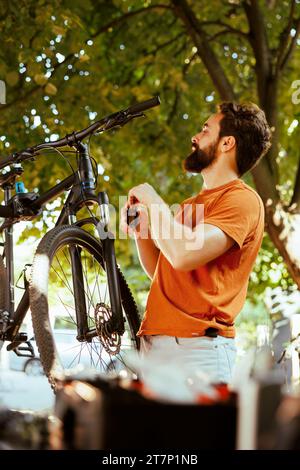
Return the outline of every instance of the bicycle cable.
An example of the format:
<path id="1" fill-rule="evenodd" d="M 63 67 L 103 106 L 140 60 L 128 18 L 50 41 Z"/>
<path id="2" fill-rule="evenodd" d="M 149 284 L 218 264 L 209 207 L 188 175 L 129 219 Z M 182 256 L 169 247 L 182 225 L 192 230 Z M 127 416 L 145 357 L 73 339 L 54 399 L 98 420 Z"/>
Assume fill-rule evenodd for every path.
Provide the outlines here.
<path id="1" fill-rule="evenodd" d="M 49 147 L 45 147 L 41 153 L 37 153 L 36 155 L 42 155 L 44 150 L 53 150 L 59 154 L 68 164 L 70 167 L 73 174 L 75 175 L 76 172 L 73 167 L 71 163 L 68 159 L 63 153 L 62 151 L 57 148 L 53 147 L 50 144 Z M 75 154 L 77 152 L 74 150 L 66 150 L 63 152 Z"/>
<path id="2" fill-rule="evenodd" d="M 62 151 L 57 148 L 53 147 L 50 145 L 47 147 L 43 148 L 43 152 L 45 150 L 53 150 L 59 154 L 66 161 L 70 167 L 73 174 L 75 175 L 76 171 L 73 167 L 71 163 L 68 158 L 64 155 Z M 95 176 L 95 184 L 97 187 L 98 179 L 97 163 L 94 157 L 90 155 L 90 144 L 91 136 L 94 134 L 91 134 L 89 138 L 88 145 L 88 149 L 89 155 L 91 159 L 94 164 L 94 168 L 93 168 Z M 64 152 L 69 153 L 76 155 L 76 158 L 77 166 L 79 166 L 79 161 L 78 157 L 79 155 L 79 151 L 77 150 L 64 150 Z M 92 219 L 94 219 L 98 223 L 97 219 L 90 209 L 85 200 L 84 204 L 88 211 Z M 81 185 L 80 184 L 80 189 L 83 200 L 84 200 L 84 193 Z M 42 151 L 41 153 L 37 153 L 36 155 L 42 155 L 43 153 Z M 80 176 L 80 172 L 79 174 L 79 178 L 80 182 L 82 182 Z"/>
<path id="3" fill-rule="evenodd" d="M 38 155 L 43 155 L 44 152 L 43 151 L 46 150 L 53 150 L 59 154 L 68 164 L 71 169 L 72 172 L 75 176 L 76 172 L 73 167 L 71 163 L 68 158 L 64 155 L 62 151 L 57 148 L 53 147 L 50 144 L 49 147 L 45 147 L 42 152 L 40 153 L 35 154 Z M 75 154 L 77 152 L 73 150 L 67 150 L 64 152 L 71 153 Z M 46 155 L 46 152 L 45 153 Z"/>
<path id="4" fill-rule="evenodd" d="M 98 170 L 97 163 L 96 159 L 92 156 L 90 152 L 91 142 L 91 137 L 95 134 L 90 134 L 88 141 L 88 154 L 92 162 L 92 166 L 94 162 L 94 164 L 93 171 L 94 169 L 95 181 L 95 187 L 97 187 L 98 183 L 98 177 L 99 175 Z M 94 215 L 86 201 L 83 202 L 85 206 L 89 213 L 91 217 L 96 223 L 97 225 L 98 221 L 98 220 L 96 216 Z M 84 193 L 81 184 L 80 186 L 81 194 L 84 201 Z M 78 159 L 79 153 L 77 150 L 76 155 L 77 161 L 77 165 L 79 165 Z M 79 177 L 80 179 L 80 174 Z"/>

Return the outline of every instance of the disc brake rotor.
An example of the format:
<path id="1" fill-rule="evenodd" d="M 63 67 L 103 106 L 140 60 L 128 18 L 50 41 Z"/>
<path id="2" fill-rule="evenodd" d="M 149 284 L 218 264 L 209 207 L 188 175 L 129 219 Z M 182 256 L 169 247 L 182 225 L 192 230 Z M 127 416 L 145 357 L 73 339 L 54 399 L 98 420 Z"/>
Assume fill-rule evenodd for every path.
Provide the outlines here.
<path id="1" fill-rule="evenodd" d="M 115 332 L 111 333 L 107 331 L 107 324 L 108 320 L 112 317 L 112 312 L 110 307 L 103 302 L 101 302 L 96 305 L 94 314 L 95 316 L 95 325 L 98 336 L 102 345 L 107 353 L 111 355 L 115 355 L 120 352 L 121 342 L 121 336 Z"/>

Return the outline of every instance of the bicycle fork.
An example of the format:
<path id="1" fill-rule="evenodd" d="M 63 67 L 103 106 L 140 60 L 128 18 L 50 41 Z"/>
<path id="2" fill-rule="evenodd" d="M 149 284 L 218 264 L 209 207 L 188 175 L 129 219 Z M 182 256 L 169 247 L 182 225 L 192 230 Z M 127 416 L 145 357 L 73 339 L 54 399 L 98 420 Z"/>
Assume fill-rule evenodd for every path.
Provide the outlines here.
<path id="1" fill-rule="evenodd" d="M 96 226 L 97 231 L 102 244 L 104 268 L 106 272 L 110 302 L 109 314 L 110 318 L 106 320 L 102 319 L 102 327 L 107 335 L 118 334 L 122 336 L 125 330 L 118 273 L 114 247 L 114 237 L 112 233 L 107 230 L 109 221 L 108 202 L 108 198 L 106 192 L 100 192 L 98 198 L 100 209 L 100 220 Z M 85 293 L 84 276 L 82 267 L 81 248 L 77 246 L 69 246 L 69 251 L 71 259 L 74 298 L 75 304 L 76 320 L 78 331 L 77 339 L 80 341 L 88 341 L 98 335 L 97 329 L 89 329 L 88 322 L 89 309 L 92 305 L 87 305 Z M 99 303 L 97 307 L 107 309 L 107 305 Z M 87 291 L 89 286 L 86 286 Z"/>
<path id="2" fill-rule="evenodd" d="M 106 328 L 109 333 L 117 333 L 122 335 L 125 331 L 119 283 L 119 279 L 115 254 L 114 245 L 114 235 L 108 231 L 109 219 L 109 202 L 107 194 L 103 191 L 98 194 L 98 198 L 100 207 L 100 221 L 96 226 L 103 248 L 103 255 L 109 290 L 112 314 L 111 318 L 106 323 Z"/>

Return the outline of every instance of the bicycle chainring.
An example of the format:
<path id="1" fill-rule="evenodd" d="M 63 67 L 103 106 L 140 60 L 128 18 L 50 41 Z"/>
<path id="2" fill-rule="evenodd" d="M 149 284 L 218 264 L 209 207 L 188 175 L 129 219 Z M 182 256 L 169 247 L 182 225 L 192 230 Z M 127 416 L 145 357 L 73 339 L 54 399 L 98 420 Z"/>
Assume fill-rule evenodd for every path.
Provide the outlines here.
<path id="1" fill-rule="evenodd" d="M 114 332 L 110 333 L 107 329 L 107 324 L 110 319 L 112 315 L 111 307 L 102 302 L 96 304 L 94 315 L 95 315 L 95 327 L 99 338 L 102 345 L 107 353 L 111 355 L 116 355 L 120 352 L 121 342 L 121 337 L 118 333 Z"/>

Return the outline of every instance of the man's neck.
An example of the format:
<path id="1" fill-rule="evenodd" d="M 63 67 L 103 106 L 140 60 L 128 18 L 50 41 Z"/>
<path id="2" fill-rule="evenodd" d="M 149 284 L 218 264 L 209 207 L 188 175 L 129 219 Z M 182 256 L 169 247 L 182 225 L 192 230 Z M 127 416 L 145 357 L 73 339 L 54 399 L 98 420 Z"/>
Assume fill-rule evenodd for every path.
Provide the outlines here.
<path id="1" fill-rule="evenodd" d="M 203 188 L 204 189 L 213 189 L 215 188 L 226 184 L 237 179 L 238 179 L 238 174 L 235 172 L 231 170 L 227 170 L 222 172 L 220 171 L 213 171 L 206 169 L 208 170 L 203 170 L 201 173 L 204 181 Z"/>

